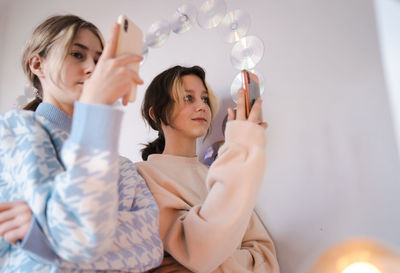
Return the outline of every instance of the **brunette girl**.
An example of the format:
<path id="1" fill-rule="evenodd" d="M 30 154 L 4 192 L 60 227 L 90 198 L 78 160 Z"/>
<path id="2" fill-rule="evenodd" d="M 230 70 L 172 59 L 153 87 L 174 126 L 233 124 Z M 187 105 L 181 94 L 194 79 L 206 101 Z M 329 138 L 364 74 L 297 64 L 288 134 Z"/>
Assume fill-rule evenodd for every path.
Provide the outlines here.
<path id="1" fill-rule="evenodd" d="M 220 149 L 218 157 L 209 169 L 198 160 L 196 142 L 198 138 L 207 135 L 213 117 L 217 110 L 217 100 L 206 83 L 204 70 L 198 66 L 190 67 L 175 66 L 159 74 L 152 82 L 146 92 L 142 108 L 142 114 L 150 126 L 158 132 L 158 138 L 141 151 L 144 162 L 136 163 L 138 170 L 149 186 L 160 208 L 160 229 L 165 251 L 163 264 L 153 272 L 262 272 L 275 273 L 279 271 L 274 245 L 263 224 L 255 213 L 254 208 L 263 177 L 265 166 L 265 154 L 264 150 L 266 142 L 265 132 L 266 124 L 258 121 L 258 117 L 261 110 L 261 99 L 256 101 L 247 120 L 245 114 L 243 90 L 240 89 L 236 115 L 233 110 L 229 108 L 229 120 L 226 126 L 225 143 Z"/>

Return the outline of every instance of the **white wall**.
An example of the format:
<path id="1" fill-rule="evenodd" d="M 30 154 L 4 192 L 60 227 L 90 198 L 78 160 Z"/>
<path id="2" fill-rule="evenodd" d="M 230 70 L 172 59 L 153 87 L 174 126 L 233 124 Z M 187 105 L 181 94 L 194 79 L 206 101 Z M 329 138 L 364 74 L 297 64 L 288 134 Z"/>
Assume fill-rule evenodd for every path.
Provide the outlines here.
<path id="1" fill-rule="evenodd" d="M 5 37 L 6 28 L 7 28 L 8 15 L 6 11 L 8 10 L 8 1 L 2 0 L 0 2 L 0 52 L 7 52 L 4 48 L 6 38 Z M 5 90 L 1 84 L 3 81 L 3 77 L 5 73 L 3 73 L 4 65 L 0 65 L 0 105 L 1 109 L 0 112 L 3 112 L 6 108 L 5 107 L 6 105 L 3 106 L 3 101 L 7 100 L 4 98 L 6 94 L 11 94 L 7 92 L 5 92 Z M 1 60 L 3 63 L 5 58 L 2 56 L 0 60 Z M 5 55 L 7 54 L 3 54 L 1 55 Z"/>
<path id="2" fill-rule="evenodd" d="M 252 24 L 249 32 L 260 37 L 266 44 L 265 57 L 256 68 L 265 77 L 264 118 L 269 122 L 267 151 L 268 163 L 264 183 L 258 204 L 260 213 L 275 240 L 283 273 L 305 272 L 324 249 L 351 236 L 367 236 L 379 239 L 400 251 L 400 219 L 400 183 L 399 157 L 396 151 L 394 132 L 380 50 L 372 0 L 304 1 L 291 1 L 255 0 L 249 1 L 227 0 L 229 9 L 240 8 L 251 14 Z M 160 1 L 153 0 L 143 1 L 52 1 L 48 0 L 36 1 L 13 0 L 0 11 L 0 20 L 5 21 L 1 44 L 3 44 L 0 66 L 0 112 L 8 109 L 17 95 L 23 93 L 24 78 L 19 65 L 20 49 L 35 24 L 56 11 L 70 11 L 95 22 L 107 36 L 110 24 L 121 13 L 125 13 L 145 30 L 156 19 L 167 18 L 183 1 L 178 0 Z M 163 48 L 151 50 L 141 74 L 147 84 L 159 72 L 175 63 L 198 64 L 207 68 L 210 84 L 217 93 L 225 106 L 231 104 L 229 92 L 231 82 L 237 72 L 229 63 L 230 45 L 223 42 L 215 30 L 205 30 L 197 27 L 182 35 L 172 35 Z M 121 153 L 134 160 L 139 160 L 138 146 L 152 136 L 140 120 L 139 103 L 129 106 L 126 112 L 121 140 Z M 216 123 L 213 135 L 201 146 L 200 155 L 208 145 L 221 138 L 220 125 Z M 141 102 L 144 88 L 140 88 L 137 102 Z M 217 122 L 224 116 L 220 112 Z"/>
<path id="3" fill-rule="evenodd" d="M 396 130 L 397 142 L 397 146 L 400 154 L 400 76 L 399 78 L 400 72 L 400 0 L 375 0 L 376 13 L 377 23 L 382 55 L 382 60 L 386 77 L 386 81 L 388 93 L 389 93 L 391 109 L 393 114 L 394 123 Z"/>

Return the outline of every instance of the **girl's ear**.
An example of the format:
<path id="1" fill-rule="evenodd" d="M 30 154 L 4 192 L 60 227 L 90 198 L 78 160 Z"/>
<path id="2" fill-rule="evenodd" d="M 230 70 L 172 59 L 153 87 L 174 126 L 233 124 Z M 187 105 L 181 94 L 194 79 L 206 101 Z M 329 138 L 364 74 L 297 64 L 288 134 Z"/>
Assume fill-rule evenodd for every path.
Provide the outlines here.
<path id="1" fill-rule="evenodd" d="M 33 74 L 34 74 L 38 77 L 41 78 L 44 76 L 43 69 L 43 60 L 40 56 L 36 55 L 29 59 L 29 66 Z"/>
<path id="2" fill-rule="evenodd" d="M 154 114 L 153 107 L 150 107 L 149 111 L 149 115 L 154 122 L 156 122 L 155 115 Z"/>
<path id="3" fill-rule="evenodd" d="M 155 124 L 157 124 L 157 121 L 155 116 L 154 114 L 153 107 L 150 107 L 149 111 L 149 115 L 151 119 L 152 119 Z M 166 126 L 165 123 L 161 120 L 160 119 L 161 128 L 159 128 L 163 131 L 165 129 L 162 129 Z M 155 125 L 157 126 L 159 125 Z"/>

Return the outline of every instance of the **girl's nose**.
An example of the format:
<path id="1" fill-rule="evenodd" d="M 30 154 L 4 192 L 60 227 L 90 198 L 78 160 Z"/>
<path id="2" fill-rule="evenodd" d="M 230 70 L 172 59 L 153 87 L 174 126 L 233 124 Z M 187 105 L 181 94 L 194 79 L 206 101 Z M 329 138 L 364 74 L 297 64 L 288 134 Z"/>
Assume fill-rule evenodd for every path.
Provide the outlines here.
<path id="1" fill-rule="evenodd" d="M 88 58 L 86 62 L 85 73 L 85 74 L 90 75 L 92 74 L 94 70 L 96 65 L 95 61 L 91 58 Z"/>
<path id="2" fill-rule="evenodd" d="M 199 100 L 198 101 L 196 105 L 196 110 L 199 111 L 206 111 L 206 107 L 209 106 L 201 99 Z"/>

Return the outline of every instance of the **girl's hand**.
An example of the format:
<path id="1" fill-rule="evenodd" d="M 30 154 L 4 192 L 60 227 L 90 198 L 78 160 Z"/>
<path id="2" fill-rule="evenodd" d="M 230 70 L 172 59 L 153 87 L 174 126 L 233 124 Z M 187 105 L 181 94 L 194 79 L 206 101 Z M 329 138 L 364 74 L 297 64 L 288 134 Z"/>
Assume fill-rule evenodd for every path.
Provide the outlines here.
<path id="1" fill-rule="evenodd" d="M 233 120 L 248 120 L 248 121 L 256 123 L 261 126 L 265 129 L 268 127 L 267 123 L 259 120 L 259 116 L 261 115 L 262 103 L 262 102 L 261 98 L 258 98 L 253 105 L 249 114 L 249 117 L 246 119 L 245 101 L 244 90 L 240 89 L 238 93 L 237 110 L 236 115 L 235 112 L 232 108 L 228 108 L 228 121 Z"/>
<path id="2" fill-rule="evenodd" d="M 32 217 L 32 212 L 30 208 L 25 201 L 14 201 L 10 202 L 0 202 L 0 236 L 10 243 L 14 244 L 19 241 L 22 241 L 29 230 Z"/>
<path id="3" fill-rule="evenodd" d="M 105 46 L 102 54 L 91 77 L 85 82 L 82 93 L 79 101 L 86 103 L 101 104 L 113 105 L 119 98 L 123 97 L 123 104 L 126 105 L 128 101 L 132 85 L 135 84 L 143 84 L 143 82 L 136 71 L 130 70 L 127 66 L 136 62 L 140 62 L 143 58 L 138 55 L 126 55 L 115 57 L 117 45 L 118 37 L 119 24 L 114 23 L 112 28 L 111 35 Z"/>

